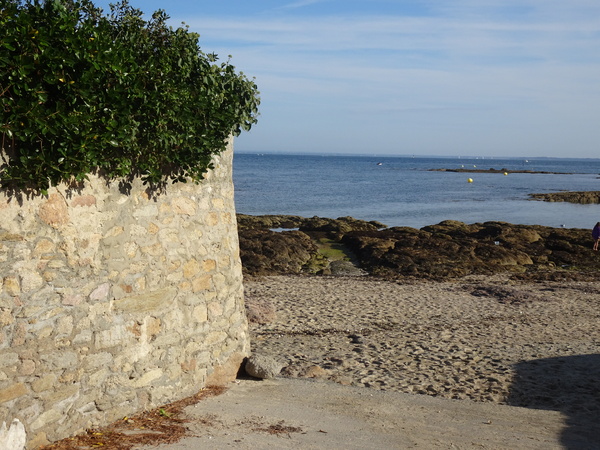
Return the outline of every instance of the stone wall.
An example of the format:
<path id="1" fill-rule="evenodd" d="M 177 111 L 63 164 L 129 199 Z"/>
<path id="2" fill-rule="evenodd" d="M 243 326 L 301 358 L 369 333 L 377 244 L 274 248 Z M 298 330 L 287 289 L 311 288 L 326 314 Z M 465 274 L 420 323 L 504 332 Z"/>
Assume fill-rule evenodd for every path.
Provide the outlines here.
<path id="1" fill-rule="evenodd" d="M 139 179 L 125 186 L 92 176 L 83 189 L 76 190 L 63 185 L 50 189 L 48 197 L 21 198 L 0 191 L 0 422 L 10 423 L 15 417 L 25 424 L 30 448 L 110 422 L 130 414 L 195 394 L 204 386 L 232 380 L 249 350 L 233 193 L 232 172 L 233 145 L 215 160 L 215 168 L 202 183 L 171 184 L 160 194 L 148 192 Z"/>

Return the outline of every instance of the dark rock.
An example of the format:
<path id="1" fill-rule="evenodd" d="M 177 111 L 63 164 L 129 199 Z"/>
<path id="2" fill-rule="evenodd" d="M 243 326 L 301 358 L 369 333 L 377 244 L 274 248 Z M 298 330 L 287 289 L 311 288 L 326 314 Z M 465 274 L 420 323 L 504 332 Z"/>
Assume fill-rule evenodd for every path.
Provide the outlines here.
<path id="1" fill-rule="evenodd" d="M 341 217 L 337 219 L 333 219 L 314 217 L 313 218 L 305 219 L 300 226 L 300 230 L 305 231 L 324 231 L 342 234 L 352 231 L 376 231 L 381 228 L 385 228 L 385 225 L 375 221 L 368 222 L 352 218 L 353 217 Z"/>
<path id="2" fill-rule="evenodd" d="M 548 202 L 567 202 L 581 204 L 600 204 L 600 191 L 573 191 L 571 192 L 541 193 L 533 194 L 529 194 L 532 199 L 545 201 Z"/>
<path id="3" fill-rule="evenodd" d="M 566 172 L 544 171 L 522 170 L 509 170 L 505 168 L 499 169 L 491 168 L 487 169 L 467 168 L 460 168 L 452 169 L 443 168 L 439 169 L 429 169 L 429 171 L 443 172 L 464 173 L 495 173 L 499 174 L 510 173 L 540 174 L 560 174 L 565 175 L 574 174 L 571 172 Z"/>
<path id="4" fill-rule="evenodd" d="M 400 227 L 368 233 L 352 232 L 345 235 L 342 240 L 358 257 L 361 267 L 373 274 L 389 277 L 406 276 L 434 279 L 456 277 L 472 274 L 489 274 L 503 272 L 521 273 L 530 270 L 554 268 L 559 269 L 576 266 L 578 270 L 593 271 L 600 269 L 600 261 L 591 249 L 591 239 L 589 230 L 573 229 L 557 229 L 549 227 L 516 225 L 500 222 L 489 222 L 470 225 L 453 221 L 444 222 L 417 230 Z"/>
<path id="5" fill-rule="evenodd" d="M 269 230 L 253 229 L 239 229 L 240 252 L 244 273 L 252 275 L 289 274 L 300 274 L 304 265 L 308 263 L 317 251 L 317 246 L 304 232 L 296 231 L 274 232 Z"/>
<path id="6" fill-rule="evenodd" d="M 249 228 L 254 229 L 261 229 L 266 230 L 276 228 L 291 229 L 298 228 L 305 218 L 299 216 L 283 215 L 265 215 L 257 216 L 238 214 L 237 217 L 238 229 L 245 229 Z"/>
<path id="7" fill-rule="evenodd" d="M 367 275 L 367 272 L 355 266 L 352 262 L 348 261 L 341 260 L 337 260 L 331 262 L 329 266 L 329 271 L 331 275 L 336 276 L 362 276 Z"/>
<path id="8" fill-rule="evenodd" d="M 305 218 L 299 216 L 287 215 L 262 215 L 256 216 L 237 214 L 238 229 L 260 229 L 264 230 L 280 228 L 285 229 L 290 229 L 297 228 L 303 231 L 323 231 L 341 233 L 356 230 L 376 230 L 387 227 L 383 224 L 376 221 L 365 221 L 349 217 L 341 217 L 337 219 L 323 218 L 319 217 Z"/>
<path id="9" fill-rule="evenodd" d="M 278 215 L 250 216 L 241 214 L 237 216 L 241 258 L 245 275 L 257 276 L 277 274 L 321 273 L 333 273 L 337 275 L 350 275 L 354 276 L 365 274 L 350 263 L 336 263 L 331 267 L 326 258 L 319 254 L 317 242 L 329 236 L 338 241 L 344 233 L 351 231 L 375 231 L 386 226 L 376 221 L 367 222 L 349 217 L 334 219 L 314 217 L 310 218 L 303 218 L 298 216 Z M 271 229 L 291 229 L 297 230 L 276 232 Z"/>
<path id="10" fill-rule="evenodd" d="M 379 223 L 361 221 L 346 217 L 337 219 L 317 218 L 304 219 L 292 216 L 261 216 L 254 223 L 247 217 L 242 218 L 246 225 L 239 230 L 242 260 L 245 274 L 256 275 L 302 273 L 317 273 L 353 276 L 365 273 L 386 278 L 413 277 L 431 279 L 444 279 L 471 275 L 507 272 L 523 276 L 539 274 L 549 280 L 548 272 L 563 271 L 585 273 L 584 278 L 600 276 L 600 259 L 597 252 L 592 251 L 592 240 L 590 230 L 518 225 L 502 222 L 490 222 L 470 224 L 450 220 L 418 229 L 407 227 L 381 228 Z M 318 251 L 325 241 L 342 247 L 353 257 L 330 260 Z M 302 230 L 276 233 L 264 227 L 283 224 L 295 225 Z"/>
<path id="11" fill-rule="evenodd" d="M 364 344 L 365 342 L 364 338 L 362 336 L 353 334 L 348 337 L 351 339 L 351 343 L 358 344 Z"/>

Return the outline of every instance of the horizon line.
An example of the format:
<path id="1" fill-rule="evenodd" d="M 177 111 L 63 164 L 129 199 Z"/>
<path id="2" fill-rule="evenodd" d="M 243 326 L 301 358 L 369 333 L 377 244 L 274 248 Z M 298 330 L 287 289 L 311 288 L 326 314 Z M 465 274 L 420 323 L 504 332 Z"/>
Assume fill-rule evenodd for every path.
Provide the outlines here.
<path id="1" fill-rule="evenodd" d="M 375 154 L 344 152 L 329 152 L 307 151 L 298 151 L 266 150 L 260 151 L 250 150 L 234 149 L 234 153 L 261 155 L 278 155 L 301 156 L 343 156 L 366 157 L 391 158 L 423 158 L 466 159 L 493 160 L 497 159 L 502 160 L 553 160 L 551 159 L 560 160 L 600 160 L 600 158 L 586 157 L 568 157 L 546 156 L 493 156 L 471 155 L 457 155 L 419 154 L 406 153 L 390 154 Z"/>

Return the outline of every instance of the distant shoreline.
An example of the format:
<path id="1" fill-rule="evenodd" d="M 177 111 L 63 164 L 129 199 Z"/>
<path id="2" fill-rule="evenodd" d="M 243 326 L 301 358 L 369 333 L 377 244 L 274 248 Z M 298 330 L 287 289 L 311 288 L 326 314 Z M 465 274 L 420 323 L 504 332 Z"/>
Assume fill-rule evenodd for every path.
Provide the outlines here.
<path id="1" fill-rule="evenodd" d="M 456 169 L 450 169 L 443 168 L 439 169 L 429 169 L 429 171 L 442 172 L 465 173 L 500 173 L 505 174 L 516 173 L 539 174 L 549 174 L 572 175 L 576 173 L 570 172 L 564 172 L 544 171 L 522 170 L 497 169 L 492 168 L 488 169 L 468 169 L 464 168 Z"/>

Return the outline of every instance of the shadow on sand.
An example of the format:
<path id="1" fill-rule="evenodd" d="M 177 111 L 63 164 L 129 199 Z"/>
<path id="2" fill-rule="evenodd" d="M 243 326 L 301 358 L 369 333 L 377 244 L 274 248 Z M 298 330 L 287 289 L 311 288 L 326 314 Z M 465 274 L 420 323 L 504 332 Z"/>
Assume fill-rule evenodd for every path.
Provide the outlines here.
<path id="1" fill-rule="evenodd" d="M 566 449 L 600 449 L 600 354 L 583 355 L 551 358 L 528 361 L 517 364 L 515 368 L 517 373 L 508 401 L 510 405 L 537 409 L 554 410 L 562 412 L 565 417 L 566 426 L 561 437 L 561 442 Z"/>

